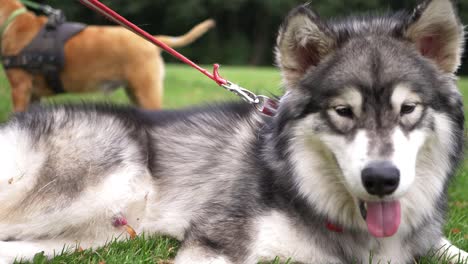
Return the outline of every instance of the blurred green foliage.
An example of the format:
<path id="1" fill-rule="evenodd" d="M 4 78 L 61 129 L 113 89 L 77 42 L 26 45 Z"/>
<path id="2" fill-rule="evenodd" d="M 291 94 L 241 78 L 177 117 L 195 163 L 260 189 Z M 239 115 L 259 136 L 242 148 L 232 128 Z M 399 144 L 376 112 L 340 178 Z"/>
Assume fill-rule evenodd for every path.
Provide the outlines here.
<path id="1" fill-rule="evenodd" d="M 144 29 L 154 34 L 161 34 L 174 35 L 183 34 L 199 21 L 211 17 L 217 21 L 217 28 L 192 45 L 181 49 L 184 54 L 198 62 L 205 63 L 219 62 L 225 64 L 271 65 L 273 61 L 272 52 L 278 28 L 287 12 L 294 7 L 307 1 L 305 0 L 101 0 L 106 4 Z M 342 16 L 371 10 L 373 12 L 384 12 L 389 10 L 410 9 L 416 5 L 417 0 L 311 0 L 311 6 L 323 17 Z M 37 0 L 40 2 L 45 3 L 64 10 L 70 20 L 74 20 L 91 24 L 113 24 L 104 18 L 81 5 L 77 0 Z M 468 1 L 462 0 L 457 3 L 463 22 L 468 25 Z M 175 60 L 166 55 L 167 61 L 175 61 Z M 463 71 L 468 74 L 468 66 Z"/>

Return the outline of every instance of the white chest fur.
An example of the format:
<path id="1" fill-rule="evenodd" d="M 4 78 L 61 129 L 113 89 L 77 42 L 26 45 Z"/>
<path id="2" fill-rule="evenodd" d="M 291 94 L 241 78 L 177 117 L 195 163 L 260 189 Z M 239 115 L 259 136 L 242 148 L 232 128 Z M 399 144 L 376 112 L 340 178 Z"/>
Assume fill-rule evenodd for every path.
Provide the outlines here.
<path id="1" fill-rule="evenodd" d="M 333 264 L 342 262 L 336 256 L 332 256 L 327 252 L 322 251 L 323 245 L 328 243 L 332 246 L 333 241 L 320 241 L 306 232 L 301 231 L 301 227 L 297 226 L 294 222 L 285 215 L 279 212 L 274 211 L 269 214 L 258 218 L 255 223 L 254 227 L 256 234 L 255 241 L 252 246 L 252 259 L 271 260 L 277 257 L 284 261 L 289 259 L 296 262 L 305 263 L 328 263 Z M 356 257 L 366 261 L 371 258 L 373 263 L 389 263 L 407 263 L 411 258 L 409 249 L 402 246 L 401 239 L 398 235 L 394 237 L 370 241 L 367 248 L 363 250 L 362 246 L 356 245 L 351 241 L 347 245 L 352 253 L 356 253 Z"/>

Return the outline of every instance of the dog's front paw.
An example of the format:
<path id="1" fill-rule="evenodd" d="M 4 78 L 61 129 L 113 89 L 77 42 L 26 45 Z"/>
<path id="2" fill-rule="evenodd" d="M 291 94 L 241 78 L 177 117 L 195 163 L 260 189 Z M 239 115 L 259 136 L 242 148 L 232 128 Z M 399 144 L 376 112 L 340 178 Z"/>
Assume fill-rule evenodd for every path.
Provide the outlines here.
<path id="1" fill-rule="evenodd" d="M 0 241 L 0 264 L 9 264 L 14 262 L 14 259 L 11 259 L 11 256 L 8 255 L 6 251 L 5 253 L 5 247 L 3 247 L 3 244 L 5 244 L 5 242 Z"/>
<path id="2" fill-rule="evenodd" d="M 0 241 L 0 264 L 4 264 L 6 263 L 10 264 L 15 262 L 15 260 L 22 261 L 24 261 L 31 260 L 33 255 L 31 255 L 29 251 L 31 248 L 27 242 L 15 241 Z M 37 253 L 40 250 L 36 250 Z"/>
<path id="3" fill-rule="evenodd" d="M 460 250 L 459 254 L 454 256 L 451 261 L 451 264 L 467 264 L 468 262 L 468 253 L 462 250 Z"/>
<path id="4" fill-rule="evenodd" d="M 5 255 L 3 255 L 0 251 L 0 264 L 9 264 L 14 263 L 15 259 L 13 258 L 12 260 L 11 256 Z"/>
<path id="5" fill-rule="evenodd" d="M 468 253 L 463 250 L 458 248 L 450 243 L 447 239 L 443 238 L 440 243 L 439 248 L 439 257 L 440 257 L 447 260 L 452 264 L 468 264 Z"/>

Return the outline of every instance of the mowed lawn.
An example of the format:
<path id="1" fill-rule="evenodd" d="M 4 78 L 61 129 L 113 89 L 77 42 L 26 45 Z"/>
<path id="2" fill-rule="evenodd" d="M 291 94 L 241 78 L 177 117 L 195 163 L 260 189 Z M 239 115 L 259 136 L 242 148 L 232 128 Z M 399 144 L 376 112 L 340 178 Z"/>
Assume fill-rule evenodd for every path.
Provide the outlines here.
<path id="1" fill-rule="evenodd" d="M 88 250 L 56 256 L 52 261 L 47 261 L 40 253 L 35 256 L 34 263 L 165 263 L 164 260 L 173 258 L 179 245 L 177 241 L 165 237 L 147 236 L 141 235 L 135 239 L 124 242 L 113 242 L 98 250 Z M 237 100 L 237 98 L 222 89 L 196 71 L 185 66 L 175 65 L 167 65 L 166 72 L 164 103 L 165 108 L 178 108 L 224 101 Z M 463 165 L 460 169 L 458 174 L 450 186 L 450 210 L 447 224 L 444 232 L 453 243 L 464 250 L 468 250 L 468 160 L 464 159 Z M 220 72 L 222 76 L 247 88 L 265 95 L 280 94 L 280 76 L 276 69 L 272 68 L 222 67 Z M 42 102 L 93 101 L 105 101 L 123 104 L 130 103 L 121 89 L 113 93 L 106 95 L 100 94 L 72 95 L 58 96 Z M 5 121 L 11 112 L 10 90 L 7 81 L 0 70 L 0 122 Z M 468 78 L 460 80 L 461 91 L 465 95 L 465 113 L 468 113 Z M 421 262 L 434 264 L 445 262 L 429 257 Z"/>

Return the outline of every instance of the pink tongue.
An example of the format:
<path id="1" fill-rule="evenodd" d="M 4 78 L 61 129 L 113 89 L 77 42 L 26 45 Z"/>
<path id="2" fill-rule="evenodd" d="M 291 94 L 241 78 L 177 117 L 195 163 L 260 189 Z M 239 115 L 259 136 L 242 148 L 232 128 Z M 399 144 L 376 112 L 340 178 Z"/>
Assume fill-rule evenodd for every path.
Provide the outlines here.
<path id="1" fill-rule="evenodd" d="M 401 209 L 399 201 L 393 201 L 391 202 L 367 202 L 367 215 L 366 220 L 368 229 L 371 234 L 376 237 L 390 237 L 396 233 L 399 227 L 401 220 Z"/>

